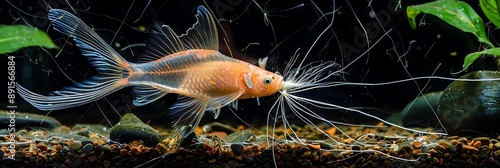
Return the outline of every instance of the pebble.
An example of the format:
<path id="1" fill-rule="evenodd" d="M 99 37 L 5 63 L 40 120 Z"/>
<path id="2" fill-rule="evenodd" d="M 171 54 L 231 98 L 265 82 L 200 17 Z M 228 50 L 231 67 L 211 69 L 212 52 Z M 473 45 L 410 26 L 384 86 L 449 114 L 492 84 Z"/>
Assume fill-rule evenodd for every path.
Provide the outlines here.
<path id="1" fill-rule="evenodd" d="M 475 141 L 473 145 L 474 148 L 479 149 L 482 143 L 480 142 L 482 141 Z"/>
<path id="2" fill-rule="evenodd" d="M 474 147 L 466 145 L 463 145 L 462 148 L 464 151 L 478 151 L 478 149 Z"/>
<path id="3" fill-rule="evenodd" d="M 24 158 L 25 156 L 23 152 L 24 151 L 19 150 L 15 152 L 15 157 L 18 158 Z"/>
<path id="4" fill-rule="evenodd" d="M 456 146 L 454 145 L 450 145 L 448 149 L 452 152 L 456 152 L 457 150 L 456 151 Z"/>
<path id="5" fill-rule="evenodd" d="M 477 166 L 481 167 L 493 165 L 498 162 L 497 158 L 500 157 L 500 143 L 495 140 L 486 140 L 481 137 L 477 138 L 470 137 L 466 138 L 458 137 L 451 139 L 435 138 L 435 140 L 425 137 L 421 140 L 401 138 L 394 138 L 389 141 L 399 143 L 393 144 L 391 150 L 387 144 L 387 139 L 383 139 L 384 135 L 368 136 L 361 140 L 354 140 L 353 145 L 337 144 L 333 141 L 311 140 L 305 139 L 298 143 L 291 141 L 286 141 L 276 138 L 275 152 L 267 148 L 265 143 L 256 142 L 256 138 L 251 137 L 240 143 L 229 143 L 223 140 L 221 144 L 215 145 L 216 141 L 212 139 L 199 139 L 203 141 L 192 145 L 183 147 L 173 155 L 162 155 L 166 152 L 173 152 L 172 148 L 166 143 L 159 143 L 152 147 L 138 143 L 130 143 L 124 144 L 106 140 L 100 144 L 98 140 L 106 139 L 101 134 L 89 133 L 89 137 L 78 135 L 72 137 L 80 139 L 67 139 L 49 135 L 52 139 L 48 141 L 30 141 L 35 150 L 43 151 L 37 154 L 28 152 L 26 148 L 20 150 L 15 154 L 25 158 L 22 163 L 36 163 L 57 161 L 62 166 L 93 167 L 92 163 L 99 163 L 99 167 L 109 167 L 113 165 L 124 167 L 134 166 L 138 162 L 144 162 L 152 158 L 165 157 L 162 161 L 169 163 L 169 159 L 180 161 L 182 166 L 193 167 L 210 167 L 245 167 L 259 165 L 264 166 L 274 166 L 272 155 L 274 154 L 278 165 L 282 167 L 291 166 L 319 167 L 326 166 L 347 166 L 352 165 L 356 167 L 370 166 L 375 167 L 380 166 L 387 167 L 391 166 L 398 167 L 419 166 L 430 167 L 434 166 L 443 167 Z M 419 157 L 418 161 L 404 163 L 394 162 L 386 156 L 379 153 L 365 153 L 351 152 L 365 149 L 382 151 L 384 155 L 388 153 L 392 156 L 411 160 Z M 235 132 L 236 137 L 243 137 L 241 133 L 249 130 Z M 362 145 L 369 140 L 374 141 L 367 145 Z M 331 137 L 342 142 L 341 137 Z M 157 145 L 163 147 L 161 151 L 157 149 Z M 474 149 L 480 152 L 466 152 Z M 170 167 L 177 167 L 173 163 Z M 416 136 L 414 133 L 408 136 Z M 331 149 L 338 149 L 338 151 L 330 150 Z"/>
<path id="6" fill-rule="evenodd" d="M 78 135 L 84 136 L 88 136 L 90 133 L 89 129 L 87 128 L 79 128 L 77 132 L 75 133 Z"/>
<path id="7" fill-rule="evenodd" d="M 70 148 L 71 150 L 75 151 L 79 150 L 82 146 L 82 143 L 77 141 L 75 141 L 71 143 Z"/>
<path id="8" fill-rule="evenodd" d="M 89 143 L 88 143 L 81 148 L 82 153 L 86 153 L 84 154 L 90 153 L 93 149 L 93 145 Z"/>
<path id="9" fill-rule="evenodd" d="M 418 141 L 414 141 L 412 144 L 413 147 L 417 149 L 420 149 L 422 146 L 422 142 Z"/>
<path id="10" fill-rule="evenodd" d="M 453 145 L 456 145 L 460 142 L 458 140 L 454 139 L 449 142 Z"/>
<path id="11" fill-rule="evenodd" d="M 437 145 L 436 147 L 435 145 L 435 149 L 443 154 L 446 152 L 446 148 L 441 145 Z"/>
<path id="12" fill-rule="evenodd" d="M 493 152 L 493 155 L 496 157 L 500 156 L 500 150 L 497 150 Z"/>
<path id="13" fill-rule="evenodd" d="M 64 153 L 66 153 L 70 150 L 67 146 L 63 146 L 62 150 L 60 150 Z"/>
<path id="14" fill-rule="evenodd" d="M 15 124 L 16 130 L 21 130 L 22 128 L 29 127 L 52 129 L 60 126 L 62 124 L 61 123 L 52 117 L 45 115 L 36 114 L 32 113 L 19 112 L 18 113 L 16 109 L 16 117 Z M 0 125 L 9 125 L 10 123 L 10 118 L 8 112 L 4 110 L 0 110 Z"/>
<path id="15" fill-rule="evenodd" d="M 307 151 L 305 152 L 300 156 L 301 158 L 306 159 L 310 157 L 312 153 L 311 151 Z"/>
<path id="16" fill-rule="evenodd" d="M 500 142 L 498 142 L 494 144 L 494 146 L 496 149 L 500 149 Z"/>
<path id="17" fill-rule="evenodd" d="M 422 152 L 425 153 L 429 153 L 430 148 L 429 145 L 424 145 L 422 148 Z"/>
<path id="18" fill-rule="evenodd" d="M 47 145 L 46 145 L 42 142 L 41 142 L 37 145 L 38 146 L 36 147 L 42 151 L 47 151 L 48 148 Z"/>
<path id="19" fill-rule="evenodd" d="M 103 151 L 108 152 L 112 151 L 111 150 L 110 145 L 106 144 L 102 147 L 103 149 Z"/>
<path id="20" fill-rule="evenodd" d="M 242 144 L 238 143 L 233 143 L 235 144 L 231 144 L 230 149 L 231 147 L 231 150 L 235 153 L 233 154 L 240 155 L 243 151 L 244 146 Z"/>
<path id="21" fill-rule="evenodd" d="M 321 148 L 320 149 L 321 145 L 319 144 L 307 144 L 307 147 L 314 150 L 320 150 Z"/>
<path id="22" fill-rule="evenodd" d="M 129 143 L 135 140 L 143 140 L 144 144 L 150 146 L 154 146 L 159 143 L 164 139 L 155 129 L 148 125 L 142 122 L 141 120 L 131 113 L 126 113 L 121 119 L 113 128 L 111 132 L 109 138 L 112 140 L 117 141 L 123 143 Z"/>
<path id="23" fill-rule="evenodd" d="M 5 166 L 10 166 L 14 165 L 15 160 L 13 159 L 2 159 L 1 164 Z"/>
<path id="24" fill-rule="evenodd" d="M 424 125 L 428 124 L 433 125 L 438 123 L 434 116 L 435 110 L 438 109 L 437 105 L 443 92 L 441 91 L 435 92 L 427 93 L 422 96 L 420 96 L 415 99 L 407 104 L 402 111 L 402 115 L 401 119 L 403 126 L 408 127 L 412 127 Z"/>
<path id="25" fill-rule="evenodd" d="M 433 162 L 433 163 L 438 164 L 440 162 L 438 158 L 434 157 L 432 158 Z"/>
<path id="26" fill-rule="evenodd" d="M 252 165 L 254 163 L 254 159 L 251 157 L 243 157 L 242 160 L 248 165 Z"/>
<path id="27" fill-rule="evenodd" d="M 477 137 L 472 140 L 476 141 L 480 141 L 482 144 L 483 145 L 488 145 L 490 142 L 490 138 L 486 137 Z"/>

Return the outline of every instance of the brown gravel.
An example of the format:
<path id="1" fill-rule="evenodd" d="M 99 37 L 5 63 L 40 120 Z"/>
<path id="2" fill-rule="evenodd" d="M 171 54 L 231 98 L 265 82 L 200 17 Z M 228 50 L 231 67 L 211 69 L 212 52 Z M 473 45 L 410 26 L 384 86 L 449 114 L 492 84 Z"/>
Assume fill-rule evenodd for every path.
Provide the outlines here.
<path id="1" fill-rule="evenodd" d="M 256 131 L 255 135 L 242 142 L 225 143 L 223 139 L 228 133 L 215 132 L 205 133 L 199 132 L 201 142 L 195 142 L 190 145 L 177 149 L 178 138 L 168 138 L 154 146 L 146 146 L 139 140 L 125 144 L 109 141 L 106 135 L 91 133 L 81 139 L 58 136 L 50 136 L 50 131 L 36 132 L 49 138 L 45 139 L 35 138 L 31 139 L 16 136 L 16 145 L 15 160 L 3 159 L 1 165 L 8 167 L 129 167 L 137 166 L 148 167 L 212 167 L 355 167 L 500 167 L 500 137 L 476 137 L 438 136 L 433 134 L 421 136 L 394 128 L 366 128 L 346 127 L 342 128 L 346 135 L 339 134 L 340 131 L 329 128 L 323 128 L 333 139 L 328 139 L 322 134 L 307 127 L 295 127 L 293 131 L 301 137 L 308 137 L 312 139 L 303 139 L 299 141 L 284 140 L 284 135 L 292 130 L 277 130 L 273 138 L 262 136 Z M 2 143 L 1 151 L 5 159 L 9 154 L 8 144 Z M 0 140 L 6 143 L 10 140 L 8 136 L 2 136 Z M 236 133 L 246 130 L 239 128 Z M 274 143 L 265 140 L 274 139 Z M 34 134 L 34 130 L 26 134 Z M 352 139 L 347 138 L 348 134 Z M 170 133 L 161 133 L 167 135 Z"/>

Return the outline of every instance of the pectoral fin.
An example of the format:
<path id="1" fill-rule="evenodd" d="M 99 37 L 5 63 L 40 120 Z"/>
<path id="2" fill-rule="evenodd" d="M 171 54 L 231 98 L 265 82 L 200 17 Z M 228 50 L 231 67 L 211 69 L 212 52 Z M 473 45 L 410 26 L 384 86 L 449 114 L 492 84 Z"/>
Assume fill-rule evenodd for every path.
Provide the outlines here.
<path id="1" fill-rule="evenodd" d="M 244 75 L 243 73 L 244 81 L 247 87 L 251 89 L 252 87 L 253 89 L 253 82 L 252 82 L 250 73 L 245 73 Z"/>
<path id="2" fill-rule="evenodd" d="M 211 100 L 208 102 L 184 96 L 179 96 L 177 102 L 170 107 L 170 118 L 172 121 L 172 125 L 179 128 L 183 126 L 191 127 L 190 128 L 180 129 L 178 130 L 183 130 L 180 135 L 184 138 L 198 126 L 201 119 L 206 111 L 210 111 L 214 113 L 214 118 L 218 117 L 220 113 L 220 109 L 225 106 L 238 99 L 243 93 L 243 91 L 239 92 L 235 92 L 224 96 L 208 99 Z"/>
<path id="3" fill-rule="evenodd" d="M 243 93 L 244 92 L 235 92 L 233 93 L 212 99 L 207 108 L 207 111 L 212 111 L 214 114 L 214 119 L 216 119 L 219 115 L 220 111 L 220 107 L 221 108 L 230 104 L 238 99 Z"/>

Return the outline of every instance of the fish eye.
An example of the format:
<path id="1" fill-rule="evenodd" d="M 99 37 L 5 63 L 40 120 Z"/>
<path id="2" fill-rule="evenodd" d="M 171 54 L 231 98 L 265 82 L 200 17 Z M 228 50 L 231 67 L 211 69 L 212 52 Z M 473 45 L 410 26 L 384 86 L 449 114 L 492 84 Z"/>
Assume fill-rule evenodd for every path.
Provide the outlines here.
<path id="1" fill-rule="evenodd" d="M 265 85 L 267 85 L 271 84 L 272 80 L 273 79 L 267 78 L 265 79 L 263 80 L 265 81 L 263 81 Z"/>

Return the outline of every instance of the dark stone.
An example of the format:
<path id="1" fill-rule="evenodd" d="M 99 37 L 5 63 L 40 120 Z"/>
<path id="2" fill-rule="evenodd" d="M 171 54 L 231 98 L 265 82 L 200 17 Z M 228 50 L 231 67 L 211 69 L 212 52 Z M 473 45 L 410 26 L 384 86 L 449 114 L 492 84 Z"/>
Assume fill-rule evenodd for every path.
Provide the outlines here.
<path id="1" fill-rule="evenodd" d="M 107 144 L 106 143 L 103 147 L 103 151 L 108 152 L 112 151 L 111 150 L 110 146 Z"/>
<path id="2" fill-rule="evenodd" d="M 16 112 L 15 124 L 16 130 L 19 130 L 23 128 L 35 128 L 39 129 L 42 128 L 51 129 L 61 126 L 60 122 L 53 118 L 45 115 L 42 115 L 30 113 Z M 0 110 L 0 125 L 9 125 L 10 123 L 10 118 L 11 120 L 9 113 L 6 111 Z"/>
<path id="3" fill-rule="evenodd" d="M 242 160 L 243 160 L 245 164 L 249 165 L 253 165 L 254 163 L 254 159 L 251 157 L 243 157 Z"/>
<path id="4" fill-rule="evenodd" d="M 235 144 L 231 144 L 231 149 L 234 153 L 236 155 L 240 155 L 242 153 L 244 146 L 242 144 L 236 143 Z"/>
<path id="5" fill-rule="evenodd" d="M 81 148 L 82 153 L 86 153 L 84 154 L 90 153 L 93 149 L 93 145 L 89 143 L 88 143 Z"/>
<path id="6" fill-rule="evenodd" d="M 134 140 L 142 140 L 145 145 L 154 146 L 162 141 L 163 137 L 159 134 L 150 126 L 144 123 L 134 115 L 130 113 L 126 113 L 122 118 L 119 123 L 114 126 L 110 134 L 110 139 L 116 141 L 123 143 L 129 143 Z"/>
<path id="7" fill-rule="evenodd" d="M 434 126 L 438 124 L 437 118 L 435 116 L 435 111 L 437 111 L 439 101 L 443 92 L 430 92 L 432 93 L 427 93 L 422 96 L 418 97 L 406 105 L 401 114 L 403 126 L 408 127 L 423 127 Z"/>
<path id="8" fill-rule="evenodd" d="M 490 134 L 495 135 L 500 131 L 500 127 L 497 126 L 500 119 L 500 88 L 498 85 L 498 81 L 458 81 L 458 80 L 451 83 L 444 91 L 439 102 L 437 114 L 446 130 L 450 135 L 469 136 Z M 494 79 L 499 78 L 500 72 L 496 71 L 475 71 L 460 77 L 460 79 Z"/>
<path id="9" fill-rule="evenodd" d="M 7 158 L 3 158 L 1 162 L 2 165 L 6 166 L 10 166 L 14 165 L 15 160 L 13 159 Z"/>
<path id="10" fill-rule="evenodd" d="M 96 133 L 102 135 L 109 135 L 109 134 L 111 131 L 112 130 L 108 127 L 103 125 L 97 124 L 75 124 L 71 129 L 71 131 L 76 132 L 77 132 L 78 135 L 87 136 L 90 134 L 88 133 Z"/>

